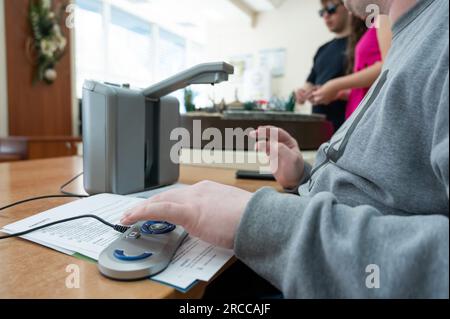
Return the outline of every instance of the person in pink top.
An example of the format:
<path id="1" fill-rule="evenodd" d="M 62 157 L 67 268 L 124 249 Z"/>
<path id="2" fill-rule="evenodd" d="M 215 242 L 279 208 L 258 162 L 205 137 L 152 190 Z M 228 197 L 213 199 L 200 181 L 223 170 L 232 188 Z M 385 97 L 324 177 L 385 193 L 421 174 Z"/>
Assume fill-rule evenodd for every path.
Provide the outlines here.
<path id="1" fill-rule="evenodd" d="M 387 17 L 380 16 L 378 21 L 364 33 L 354 48 L 354 57 L 353 72 L 349 75 L 331 80 L 324 85 L 318 88 L 313 94 L 313 98 L 314 102 L 326 105 L 336 100 L 344 97 L 348 97 L 346 116 L 347 120 L 352 115 L 362 101 L 373 84 L 381 73 L 383 62 L 389 51 L 392 39 L 392 35 L 390 27 L 390 23 Z"/>
<path id="2" fill-rule="evenodd" d="M 355 63 L 353 73 L 357 73 L 364 70 L 368 67 L 376 64 L 383 61 L 382 55 L 378 40 L 377 29 L 375 28 L 369 28 L 357 45 L 355 49 Z M 348 119 L 353 113 L 357 108 L 368 92 L 369 88 L 353 88 L 350 93 L 346 109 L 346 118 Z"/>

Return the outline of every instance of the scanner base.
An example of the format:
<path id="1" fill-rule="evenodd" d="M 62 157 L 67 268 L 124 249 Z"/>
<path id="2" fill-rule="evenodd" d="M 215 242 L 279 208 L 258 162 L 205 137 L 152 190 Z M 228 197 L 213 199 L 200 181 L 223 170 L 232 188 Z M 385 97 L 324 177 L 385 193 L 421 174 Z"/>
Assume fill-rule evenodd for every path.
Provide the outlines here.
<path id="1" fill-rule="evenodd" d="M 98 264 L 99 271 L 105 276 L 109 278 L 123 281 L 144 279 L 155 275 L 165 270 L 170 263 L 177 250 L 181 245 L 188 234 L 182 227 L 169 224 L 165 222 L 150 221 L 136 224 L 125 233 L 102 252 L 99 259 Z"/>

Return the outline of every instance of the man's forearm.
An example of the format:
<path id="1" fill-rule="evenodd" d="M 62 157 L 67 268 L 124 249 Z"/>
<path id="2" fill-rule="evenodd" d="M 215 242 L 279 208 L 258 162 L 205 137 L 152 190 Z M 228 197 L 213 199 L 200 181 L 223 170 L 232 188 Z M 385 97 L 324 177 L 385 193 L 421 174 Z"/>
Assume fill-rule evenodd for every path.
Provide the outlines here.
<path id="1" fill-rule="evenodd" d="M 299 195 L 298 194 L 299 190 L 300 186 L 301 186 L 307 182 L 308 182 L 311 176 L 312 169 L 313 169 L 311 165 L 310 164 L 305 162 L 304 165 L 304 167 L 303 174 L 296 187 L 285 189 L 285 192 L 289 194 Z"/>
<path id="2" fill-rule="evenodd" d="M 444 216 L 427 216 L 405 217 L 385 215 L 370 206 L 352 207 L 339 204 L 331 193 L 321 193 L 311 198 L 282 194 L 267 188 L 261 190 L 254 195 L 247 208 L 239 228 L 235 243 L 235 251 L 237 256 L 257 273 L 280 289 L 286 298 L 448 298 L 449 280 L 448 275 L 449 249 L 448 218 Z M 371 265 L 379 270 L 380 287 L 376 289 L 367 285 L 368 271 Z"/>

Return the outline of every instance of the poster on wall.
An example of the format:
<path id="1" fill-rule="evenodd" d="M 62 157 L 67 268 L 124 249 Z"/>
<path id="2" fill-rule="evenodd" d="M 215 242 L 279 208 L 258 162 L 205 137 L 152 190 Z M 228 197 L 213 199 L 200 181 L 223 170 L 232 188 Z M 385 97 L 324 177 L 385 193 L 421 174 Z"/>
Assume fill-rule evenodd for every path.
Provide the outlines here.
<path id="1" fill-rule="evenodd" d="M 284 48 L 278 48 L 276 49 L 271 49 L 261 50 L 259 53 L 259 58 L 260 64 L 265 66 L 266 68 L 270 69 L 272 77 L 276 78 L 278 77 L 282 77 L 285 75 L 286 61 L 287 50 Z"/>
<path id="2" fill-rule="evenodd" d="M 244 96 L 246 101 L 253 101 L 262 100 L 269 101 L 271 97 L 272 93 L 272 78 L 270 69 L 263 65 L 251 69 L 246 72 L 244 78 Z"/>
<path id="3" fill-rule="evenodd" d="M 253 57 L 251 54 L 248 54 L 244 55 L 234 56 L 230 58 L 230 63 L 234 66 L 235 70 L 234 76 L 233 77 L 235 82 L 237 83 L 241 83 L 245 80 L 244 79 L 245 72 L 253 68 Z"/>

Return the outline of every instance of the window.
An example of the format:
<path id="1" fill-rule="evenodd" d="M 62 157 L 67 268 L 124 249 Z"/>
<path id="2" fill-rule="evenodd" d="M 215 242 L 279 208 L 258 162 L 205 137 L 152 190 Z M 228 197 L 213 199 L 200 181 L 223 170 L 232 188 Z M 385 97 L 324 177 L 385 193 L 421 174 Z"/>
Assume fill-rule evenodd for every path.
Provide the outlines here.
<path id="1" fill-rule="evenodd" d="M 109 81 L 121 83 L 130 83 L 138 87 L 147 87 L 152 81 L 152 57 L 154 50 L 152 50 L 152 30 L 150 24 L 123 11 L 112 6 L 111 11 L 111 23 L 108 32 L 108 69 Z"/>
<path id="2" fill-rule="evenodd" d="M 83 79 L 103 79 L 106 68 L 105 60 L 104 37 L 104 24 L 102 12 L 103 8 L 101 2 L 97 0 L 77 0 L 77 9 L 75 13 L 76 40 L 77 86 L 77 95 L 81 98 L 81 90 Z"/>
<path id="3" fill-rule="evenodd" d="M 159 69 L 158 80 L 162 80 L 168 77 L 181 70 L 185 67 L 186 63 L 186 41 L 182 38 L 163 29 L 159 29 L 159 57 L 158 61 Z"/>
<path id="4" fill-rule="evenodd" d="M 124 8 L 116 6 L 109 1 L 95 0 L 76 0 L 77 7 L 75 19 L 77 95 L 81 99 L 83 82 L 87 79 L 121 84 L 128 83 L 135 87 L 143 88 L 162 80 L 198 62 L 198 58 L 202 56 L 203 46 L 187 38 L 129 12 Z M 176 96 L 182 99 L 182 92 L 176 92 Z"/>

